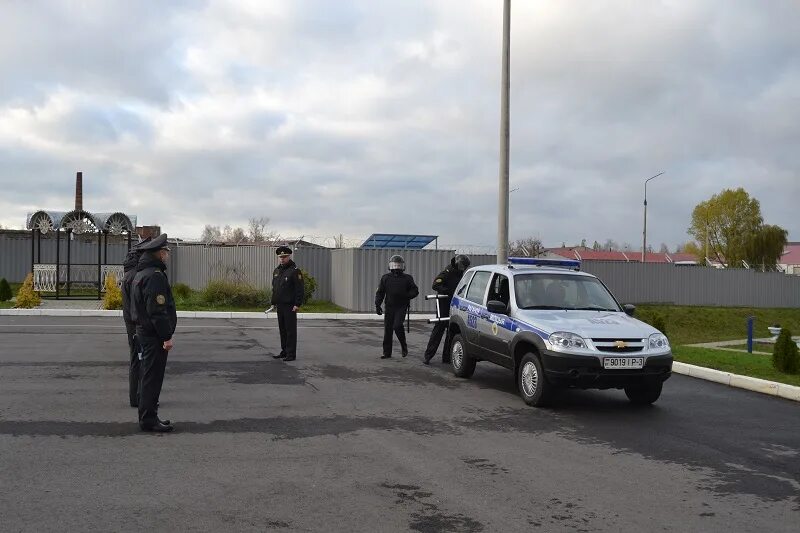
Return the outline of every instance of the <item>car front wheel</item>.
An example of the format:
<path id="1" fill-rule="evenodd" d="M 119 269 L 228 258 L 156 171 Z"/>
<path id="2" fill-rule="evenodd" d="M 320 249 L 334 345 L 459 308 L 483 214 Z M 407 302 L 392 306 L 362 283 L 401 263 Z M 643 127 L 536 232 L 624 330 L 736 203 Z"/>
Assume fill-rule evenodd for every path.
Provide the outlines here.
<path id="1" fill-rule="evenodd" d="M 518 377 L 518 387 L 521 395 L 526 404 L 538 407 L 543 407 L 549 405 L 555 392 L 555 387 L 546 380 L 541 363 L 536 355 L 532 353 L 528 353 L 523 356 L 517 373 Z"/>
<path id="2" fill-rule="evenodd" d="M 653 403 L 658 400 L 661 394 L 663 385 L 662 381 L 657 383 L 653 383 L 629 386 L 624 389 L 627 396 L 631 403 L 638 405 L 648 405 Z"/>

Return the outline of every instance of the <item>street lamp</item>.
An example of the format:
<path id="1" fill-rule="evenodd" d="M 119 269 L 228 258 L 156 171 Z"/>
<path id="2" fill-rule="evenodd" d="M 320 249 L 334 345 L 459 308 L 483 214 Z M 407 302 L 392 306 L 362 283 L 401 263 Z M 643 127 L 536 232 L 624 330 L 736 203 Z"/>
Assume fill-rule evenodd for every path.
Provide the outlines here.
<path id="1" fill-rule="evenodd" d="M 647 217 L 647 199 L 646 197 L 647 183 L 652 180 L 664 174 L 664 172 L 660 172 L 660 173 L 645 180 L 644 187 L 644 214 L 643 237 L 643 241 L 641 261 L 643 263 L 645 263 L 646 251 L 646 239 Z"/>
<path id="2" fill-rule="evenodd" d="M 505 0 L 503 12 L 503 32 L 501 61 L 502 65 L 501 84 L 501 110 L 499 192 L 498 219 L 498 239 L 497 262 L 501 264 L 506 264 L 508 257 L 509 201 L 509 94 L 510 86 L 509 79 L 510 57 L 510 0 Z"/>

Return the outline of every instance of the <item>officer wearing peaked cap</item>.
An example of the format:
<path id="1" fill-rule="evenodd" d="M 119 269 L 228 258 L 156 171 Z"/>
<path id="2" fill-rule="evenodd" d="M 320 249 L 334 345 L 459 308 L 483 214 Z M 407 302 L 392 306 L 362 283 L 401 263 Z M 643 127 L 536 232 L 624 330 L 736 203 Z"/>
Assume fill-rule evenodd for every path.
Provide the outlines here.
<path id="1" fill-rule="evenodd" d="M 173 347 L 173 337 L 177 322 L 176 308 L 169 282 L 166 273 L 166 263 L 169 258 L 169 250 L 165 233 L 138 248 L 143 253 L 136 268 L 137 272 L 132 283 L 130 312 L 136 325 L 136 336 L 141 344 L 142 356 L 140 373 L 139 422 L 140 428 L 145 431 L 168 432 L 174 429 L 170 422 L 160 420 L 158 416 L 158 404 L 164 376 L 168 353 Z"/>
<path id="2" fill-rule="evenodd" d="M 301 270 L 291 258 L 292 250 L 286 246 L 281 246 L 276 249 L 276 253 L 279 258 L 279 264 L 273 273 L 272 284 L 272 296 L 271 303 L 276 307 L 279 326 L 281 347 L 281 352 L 273 358 L 289 361 L 296 360 L 297 334 L 297 313 L 303 303 L 304 295 L 304 282 Z"/>
<path id="3" fill-rule="evenodd" d="M 121 285 L 123 316 L 128 339 L 130 361 L 129 370 L 129 401 L 131 407 L 138 407 L 139 400 L 140 364 L 139 356 L 140 346 L 136 337 L 136 325 L 132 318 L 130 309 L 131 299 L 131 288 L 133 280 L 137 272 L 136 268 L 143 252 L 138 248 L 148 243 L 152 239 L 148 238 L 130 249 L 123 263 L 123 269 L 124 273 Z"/>

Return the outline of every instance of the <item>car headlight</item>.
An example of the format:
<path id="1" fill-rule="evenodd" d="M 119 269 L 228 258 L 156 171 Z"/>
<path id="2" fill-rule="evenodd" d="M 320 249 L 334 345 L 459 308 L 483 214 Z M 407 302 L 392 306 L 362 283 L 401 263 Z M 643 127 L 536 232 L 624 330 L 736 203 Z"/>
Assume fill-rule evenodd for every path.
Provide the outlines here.
<path id="1" fill-rule="evenodd" d="M 650 335 L 649 340 L 649 349 L 652 350 L 661 351 L 668 350 L 670 347 L 669 342 L 666 336 L 660 333 Z"/>
<path id="2" fill-rule="evenodd" d="M 551 334 L 548 340 L 552 348 L 552 349 L 561 351 L 574 350 L 584 350 L 588 349 L 586 341 L 579 335 L 569 332 L 556 332 Z"/>

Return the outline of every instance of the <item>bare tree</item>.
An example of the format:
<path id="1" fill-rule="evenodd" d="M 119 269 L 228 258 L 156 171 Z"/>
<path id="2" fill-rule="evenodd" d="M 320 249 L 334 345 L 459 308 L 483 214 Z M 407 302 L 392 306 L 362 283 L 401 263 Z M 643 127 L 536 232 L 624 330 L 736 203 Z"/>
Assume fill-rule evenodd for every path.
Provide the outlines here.
<path id="1" fill-rule="evenodd" d="M 542 254 L 545 250 L 540 239 L 533 237 L 527 237 L 529 238 L 520 239 L 509 244 L 509 255 L 515 256 L 532 257 L 536 257 Z"/>
<path id="2" fill-rule="evenodd" d="M 205 225 L 203 232 L 201 236 L 201 241 L 207 243 L 218 241 L 222 241 L 222 234 L 220 230 L 219 226 Z"/>
<path id="3" fill-rule="evenodd" d="M 668 244 L 662 243 L 660 246 L 660 253 L 665 254 L 669 253 L 669 249 L 667 245 Z"/>
<path id="4" fill-rule="evenodd" d="M 278 239 L 278 234 L 268 229 L 270 219 L 264 216 L 257 218 L 253 217 L 249 219 L 248 226 L 248 235 L 250 240 L 256 243 L 273 242 Z"/>
<path id="5" fill-rule="evenodd" d="M 240 227 L 236 227 L 236 228 L 232 230 L 230 241 L 233 243 L 248 242 L 247 234 L 244 229 Z"/>

